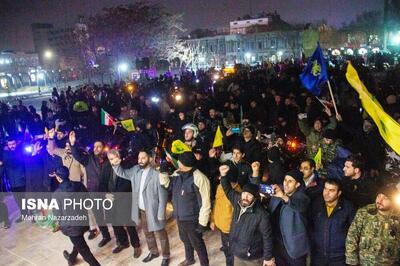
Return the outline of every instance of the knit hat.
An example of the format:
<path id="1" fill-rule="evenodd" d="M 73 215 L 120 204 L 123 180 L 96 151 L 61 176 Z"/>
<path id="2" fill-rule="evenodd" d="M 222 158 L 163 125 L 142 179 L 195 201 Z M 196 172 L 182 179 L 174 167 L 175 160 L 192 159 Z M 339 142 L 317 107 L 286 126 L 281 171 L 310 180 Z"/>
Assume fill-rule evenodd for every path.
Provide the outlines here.
<path id="1" fill-rule="evenodd" d="M 388 197 L 391 201 L 395 201 L 396 197 L 399 193 L 399 191 L 396 187 L 396 184 L 392 183 L 391 184 L 387 184 L 383 186 L 381 186 L 378 190 L 377 196 L 379 194 L 383 194 Z"/>
<path id="2" fill-rule="evenodd" d="M 178 159 L 184 166 L 189 167 L 193 167 L 196 163 L 196 158 L 193 153 L 194 152 L 187 151 L 179 155 Z"/>
<path id="3" fill-rule="evenodd" d="M 246 183 L 243 187 L 242 192 L 247 192 L 251 194 L 255 197 L 258 197 L 259 190 L 259 186 L 251 183 Z"/>
<path id="4" fill-rule="evenodd" d="M 278 147 L 273 147 L 267 150 L 267 156 L 270 161 L 275 162 L 280 160 L 280 151 Z"/>
<path id="5" fill-rule="evenodd" d="M 256 132 L 256 128 L 255 130 L 254 126 L 250 125 L 247 125 L 243 127 L 244 131 L 246 129 L 250 130 L 250 131 L 252 134 L 253 136 Z"/>
<path id="6" fill-rule="evenodd" d="M 292 170 L 286 173 L 286 176 L 290 176 L 294 179 L 299 183 L 302 185 L 304 185 L 303 175 L 304 174 L 297 169 L 293 169 L 295 170 Z"/>
<path id="7" fill-rule="evenodd" d="M 334 130 L 330 129 L 328 129 L 323 132 L 323 137 L 327 139 L 332 139 L 332 140 L 336 139 L 336 135 Z"/>
<path id="8" fill-rule="evenodd" d="M 69 170 L 68 168 L 64 166 L 61 166 L 57 168 L 55 172 L 56 176 L 60 177 L 63 180 L 69 180 Z"/>

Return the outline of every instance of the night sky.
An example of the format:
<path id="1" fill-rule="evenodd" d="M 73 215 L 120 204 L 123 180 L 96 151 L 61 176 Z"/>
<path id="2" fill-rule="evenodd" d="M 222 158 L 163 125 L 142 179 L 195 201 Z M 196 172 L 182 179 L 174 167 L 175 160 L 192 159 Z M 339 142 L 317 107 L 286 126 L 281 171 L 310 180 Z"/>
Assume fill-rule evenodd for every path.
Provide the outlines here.
<path id="1" fill-rule="evenodd" d="M 77 15 L 93 15 L 100 11 L 102 7 L 130 3 L 134 1 L 120 0 L 5 0 L 0 0 L 0 50 L 8 49 L 18 51 L 26 51 L 33 50 L 33 44 L 30 23 L 48 22 L 62 27 L 68 25 L 76 20 Z M 383 10 L 383 0 L 252 0 L 253 15 L 264 10 L 270 12 L 277 11 L 285 21 L 294 23 L 299 22 L 309 22 L 326 19 L 330 25 L 340 27 L 342 23 L 351 21 L 358 14 L 368 10 Z M 186 29 L 207 28 L 227 27 L 230 21 L 250 12 L 249 0 L 205 0 L 201 1 L 189 0 L 162 0 L 156 1 L 163 4 L 171 12 L 184 13 L 184 25 Z"/>

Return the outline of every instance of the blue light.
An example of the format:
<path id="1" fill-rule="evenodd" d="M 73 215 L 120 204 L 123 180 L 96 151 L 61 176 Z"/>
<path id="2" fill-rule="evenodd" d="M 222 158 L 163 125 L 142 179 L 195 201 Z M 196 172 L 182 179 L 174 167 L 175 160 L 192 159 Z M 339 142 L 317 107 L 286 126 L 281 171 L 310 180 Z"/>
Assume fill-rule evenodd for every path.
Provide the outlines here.
<path id="1" fill-rule="evenodd" d="M 160 99 L 157 97 L 152 97 L 151 100 L 153 103 L 158 103 Z"/>
<path id="2" fill-rule="evenodd" d="M 31 154 L 33 151 L 33 146 L 31 145 L 25 147 L 25 152 Z"/>

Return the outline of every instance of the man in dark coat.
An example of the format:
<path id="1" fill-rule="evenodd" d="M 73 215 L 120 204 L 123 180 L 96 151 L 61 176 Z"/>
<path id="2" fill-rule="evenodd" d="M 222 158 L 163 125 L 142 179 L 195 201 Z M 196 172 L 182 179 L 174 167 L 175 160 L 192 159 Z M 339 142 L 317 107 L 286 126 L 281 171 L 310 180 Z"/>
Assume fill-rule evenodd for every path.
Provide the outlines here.
<path id="1" fill-rule="evenodd" d="M 302 190 L 304 186 L 303 175 L 299 170 L 292 170 L 286 174 L 283 185 L 284 189 L 277 185 L 272 185 L 274 192 L 270 201 L 268 208 L 273 217 L 272 221 L 274 236 L 274 255 L 278 265 L 306 265 L 306 259 L 309 252 L 309 242 L 307 230 L 307 210 L 309 203 L 309 199 Z"/>
<path id="2" fill-rule="evenodd" d="M 315 198 L 320 197 L 322 193 L 324 187 L 323 180 L 319 178 L 318 174 L 315 169 L 316 169 L 315 161 L 312 159 L 306 159 L 301 162 L 300 166 L 300 170 L 303 174 L 303 178 L 305 185 L 305 194 L 309 197 L 311 201 Z"/>
<path id="3" fill-rule="evenodd" d="M 99 192 L 100 182 L 100 176 L 102 171 L 110 171 L 111 167 L 109 162 L 103 153 L 104 151 L 104 144 L 100 141 L 96 141 L 94 144 L 93 152 L 85 156 L 81 154 L 76 146 L 76 136 L 74 131 L 71 131 L 69 135 L 69 142 L 71 146 L 72 156 L 76 160 L 85 167 L 87 175 L 87 182 L 86 186 L 89 192 Z M 93 211 L 95 218 L 96 216 L 96 221 L 103 237 L 103 239 L 99 242 L 98 246 L 101 247 L 105 246 L 110 240 L 111 242 L 111 237 L 108 228 L 105 224 L 105 219 L 104 214 L 101 210 L 97 212 Z M 97 231 L 91 230 L 91 234 L 89 235 L 89 239 L 93 239 Z"/>
<path id="4" fill-rule="evenodd" d="M 352 203 L 342 197 L 341 184 L 339 180 L 335 179 L 329 179 L 324 182 L 323 197 L 316 198 L 312 203 L 309 214 L 309 226 L 311 234 L 311 248 L 312 252 L 311 261 L 311 265 L 316 266 L 341 265 L 346 265 L 345 260 L 345 245 L 347 233 L 350 226 L 355 215 L 355 210 Z"/>
<path id="5" fill-rule="evenodd" d="M 59 219 L 59 223 L 60 229 L 64 235 L 68 236 L 73 244 L 73 250 L 70 254 L 66 251 L 63 252 L 64 257 L 66 258 L 70 266 L 75 264 L 78 253 L 80 253 L 84 260 L 91 266 L 100 266 L 99 262 L 96 259 L 91 252 L 84 238 L 84 234 L 89 228 L 86 222 L 71 221 L 68 217 L 73 217 L 78 216 L 87 218 L 82 221 L 88 221 L 88 215 L 87 210 L 78 208 L 74 209 L 71 205 L 68 209 L 63 203 L 66 198 L 78 200 L 76 199 L 82 198 L 84 192 L 88 192 L 87 190 L 81 182 L 73 182 L 69 180 L 69 171 L 67 167 L 63 166 L 56 170 L 55 176 L 60 185 L 53 195 L 53 199 L 57 201 L 59 208 L 53 209 L 53 212 L 56 217 L 64 217 L 67 219 Z"/>
<path id="6" fill-rule="evenodd" d="M 343 193 L 344 197 L 351 201 L 354 205 L 356 209 L 358 209 L 374 202 L 376 194 L 376 189 L 374 183 L 370 180 L 368 176 L 364 170 L 364 162 L 360 155 L 351 155 L 346 159 L 345 164 L 343 169 L 345 177 L 343 179 Z"/>
<path id="7" fill-rule="evenodd" d="M 19 144 L 18 146 L 15 138 L 8 138 L 6 149 L 3 153 L 3 159 L 2 163 L 4 166 L 6 177 L 8 178 L 11 188 L 12 192 L 21 212 L 21 216 L 26 214 L 26 210 L 22 210 L 22 200 L 25 196 L 26 188 L 26 182 L 25 163 L 23 151 L 22 147 Z M 15 222 L 22 222 L 22 217 L 19 217 Z"/>
<path id="8" fill-rule="evenodd" d="M 271 147 L 267 152 L 268 163 L 267 167 L 268 175 L 268 183 L 271 184 L 277 184 L 282 185 L 285 176 L 286 170 L 281 160 L 281 155 L 280 151 L 278 147 Z"/>
<path id="9" fill-rule="evenodd" d="M 231 250 L 235 257 L 235 265 L 275 265 L 275 261 L 272 254 L 272 231 L 268 213 L 262 206 L 258 199 L 258 193 L 259 189 L 257 185 L 250 183 L 245 184 L 241 193 L 237 192 L 233 190 L 227 176 L 229 169 L 227 165 L 220 166 L 221 184 L 226 195 L 233 207 L 233 215 L 231 224 L 230 235 Z"/>

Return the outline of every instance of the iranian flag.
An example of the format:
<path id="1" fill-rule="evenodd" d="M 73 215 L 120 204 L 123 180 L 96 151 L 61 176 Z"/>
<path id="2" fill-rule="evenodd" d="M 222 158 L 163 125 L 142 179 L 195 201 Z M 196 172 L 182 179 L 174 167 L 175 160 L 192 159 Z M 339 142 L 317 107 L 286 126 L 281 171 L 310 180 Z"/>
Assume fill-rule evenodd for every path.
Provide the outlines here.
<path id="1" fill-rule="evenodd" d="M 113 126 L 113 117 L 105 111 L 102 108 L 101 110 L 101 124 L 104 125 L 109 126 Z"/>

